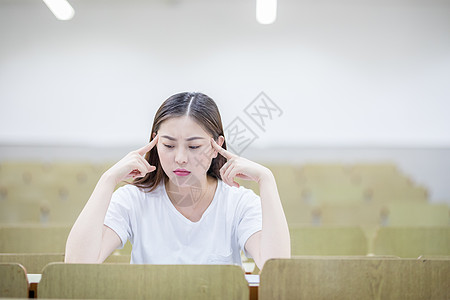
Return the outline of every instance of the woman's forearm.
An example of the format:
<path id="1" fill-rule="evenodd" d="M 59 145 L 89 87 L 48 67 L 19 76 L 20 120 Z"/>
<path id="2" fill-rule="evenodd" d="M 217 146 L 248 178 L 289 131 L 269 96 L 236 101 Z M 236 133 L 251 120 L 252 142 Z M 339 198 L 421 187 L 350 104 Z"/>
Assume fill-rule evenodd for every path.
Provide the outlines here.
<path id="1" fill-rule="evenodd" d="M 101 249 L 102 241 L 104 219 L 113 193 L 116 185 L 113 179 L 106 173 L 101 177 L 88 201 L 73 226 L 67 239 L 65 255 L 65 262 L 90 263 L 94 263 L 98 261 Z"/>
<path id="2" fill-rule="evenodd" d="M 66 248 L 65 262 L 79 262 L 92 263 L 99 262 L 105 258 L 113 248 L 116 242 L 119 243 L 120 239 L 117 235 L 111 236 L 111 231 L 106 230 L 104 235 L 103 225 L 105 217 L 115 188 L 118 183 L 129 178 L 144 177 L 147 173 L 155 171 L 156 167 L 149 164 L 143 156 L 151 150 L 156 144 L 159 137 L 155 134 L 151 142 L 140 148 L 129 153 L 102 175 L 91 196 L 76 221 L 68 237 Z"/>
<path id="3" fill-rule="evenodd" d="M 274 177 L 270 170 L 261 179 L 259 182 L 260 195 L 262 208 L 262 221 L 261 244 L 260 252 L 262 263 L 271 258 L 290 258 L 291 254 L 290 237 L 289 230 L 278 192 L 276 182 Z"/>

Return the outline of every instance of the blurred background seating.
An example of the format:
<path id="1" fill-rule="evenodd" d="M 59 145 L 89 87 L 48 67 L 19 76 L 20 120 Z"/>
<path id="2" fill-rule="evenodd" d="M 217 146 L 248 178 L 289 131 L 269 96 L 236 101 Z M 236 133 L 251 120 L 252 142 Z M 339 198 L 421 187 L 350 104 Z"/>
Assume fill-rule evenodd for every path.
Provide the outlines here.
<path id="1" fill-rule="evenodd" d="M 426 188 L 418 185 L 410 178 L 398 170 L 394 164 L 381 163 L 355 164 L 272 164 L 268 165 L 276 179 L 280 196 L 291 233 L 292 255 L 365 255 L 369 254 L 402 256 L 437 255 L 450 255 L 449 232 L 449 209 L 447 204 L 430 203 Z M 18 161 L 1 161 L 0 166 L 0 234 L 1 242 L 0 253 L 63 253 L 68 232 L 84 206 L 101 175 L 112 164 L 108 163 L 45 163 Z M 260 194 L 257 183 L 237 179 L 240 184 Z M 117 250 L 116 254 L 130 255 L 132 246 L 128 241 L 123 249 Z M 389 239 L 404 241 L 404 247 L 412 251 L 407 252 Z M 399 227 L 403 228 L 402 238 L 393 237 Z M 413 243 L 420 244 L 426 243 L 429 247 L 414 247 Z M 242 257 L 245 262 L 252 261 Z"/>

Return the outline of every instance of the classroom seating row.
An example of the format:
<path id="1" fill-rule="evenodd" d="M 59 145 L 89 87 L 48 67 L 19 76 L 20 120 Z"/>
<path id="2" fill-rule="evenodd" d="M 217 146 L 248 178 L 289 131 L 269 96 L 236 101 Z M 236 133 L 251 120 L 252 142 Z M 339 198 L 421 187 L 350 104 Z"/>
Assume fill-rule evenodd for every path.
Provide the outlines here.
<path id="1" fill-rule="evenodd" d="M 411 179 L 399 171 L 394 164 L 357 164 L 353 165 L 337 164 L 321 164 L 285 165 L 279 164 L 275 165 L 270 164 L 264 164 L 271 169 L 276 179 L 281 199 L 287 203 L 293 203 L 315 205 L 337 205 L 382 204 L 394 202 L 404 202 L 409 203 L 413 202 L 424 203 L 428 201 L 428 192 L 426 188 L 417 184 Z M 257 183 L 238 180 L 240 184 L 252 189 L 258 193 Z"/>
<path id="2" fill-rule="evenodd" d="M 324 205 L 320 206 L 305 204 L 298 202 L 288 202 L 282 200 L 284 211 L 289 225 L 316 226 L 331 226 L 335 225 L 342 226 L 445 226 L 450 225 L 450 207 L 446 204 L 416 203 L 400 203 L 345 205 Z M 0 201 L 0 224 L 34 223 L 39 224 L 73 224 L 86 203 L 78 202 L 60 202 L 50 203 L 46 201 L 36 202 L 14 202 Z"/>
<path id="3" fill-rule="evenodd" d="M 351 164 L 339 163 L 317 163 L 289 164 L 275 163 L 268 161 L 260 161 L 258 162 L 268 167 L 274 172 L 280 175 L 284 174 L 291 178 L 295 178 L 301 184 L 318 181 L 325 182 L 334 182 L 338 181 L 342 183 L 350 180 L 356 183 L 373 183 L 397 181 L 397 183 L 411 183 L 411 179 L 401 172 L 394 163 L 386 162 L 360 163 Z M 114 161 L 102 162 L 74 161 L 45 161 L 9 160 L 2 160 L 0 163 L 0 181 L 13 184 L 22 183 L 28 185 L 35 185 L 46 184 L 62 178 L 72 183 L 81 183 L 91 181 L 95 181 L 109 168 L 115 163 Z"/>
<path id="4" fill-rule="evenodd" d="M 406 203 L 372 204 L 353 205 L 323 206 L 317 206 L 307 205 L 291 202 L 289 203 L 283 202 L 283 206 L 288 224 L 292 226 L 306 226 L 310 225 L 317 226 L 363 226 L 367 227 L 382 226 L 446 226 L 450 225 L 450 207 L 446 204 L 414 203 Z"/>
<path id="5" fill-rule="evenodd" d="M 351 205 L 369 203 L 411 202 L 420 203 L 426 203 L 428 200 L 428 192 L 425 188 L 412 185 L 400 185 L 390 182 L 388 187 L 382 184 L 375 186 L 365 187 L 357 186 L 353 184 L 341 184 L 337 182 L 302 185 L 293 178 L 289 178 L 285 175 L 274 175 L 277 181 L 280 197 L 288 202 L 298 202 L 303 204 L 316 205 Z M 39 202 L 44 199 L 51 204 L 61 202 L 79 202 L 83 203 L 88 199 L 100 177 L 96 177 L 95 181 L 83 183 L 75 183 L 64 181 L 63 177 L 45 184 L 35 185 L 27 185 L 23 183 L 14 184 L 5 182 L 6 180 L 0 181 L 0 201 L 11 202 Z M 253 190 L 259 195 L 259 187 L 254 183 L 244 182 L 236 180 L 242 185 Z"/>
<path id="6" fill-rule="evenodd" d="M 258 162 L 270 168 L 272 171 L 281 174 L 287 174 L 291 177 L 295 177 L 301 184 L 305 183 L 317 181 L 325 182 L 330 181 L 334 182 L 338 181 L 345 182 L 350 179 L 356 183 L 373 183 L 395 181 L 407 183 L 411 183 L 411 179 L 406 176 L 394 163 L 388 162 L 378 162 L 346 164 L 347 163 L 314 163 L 292 164 L 275 163 L 268 161 L 260 161 Z M 112 161 L 104 162 L 72 161 L 44 161 L 10 160 L 4 160 L 0 162 L 0 179 L 13 184 L 19 182 L 27 184 L 44 184 L 59 178 L 63 178 L 69 181 L 80 183 L 95 180 L 116 162 Z"/>
<path id="7" fill-rule="evenodd" d="M 450 292 L 449 278 L 450 270 L 450 257 L 442 258 L 414 259 L 346 257 L 296 257 L 289 259 L 271 259 L 266 262 L 257 283 L 252 286 L 256 293 L 251 293 L 252 287 L 239 266 L 233 265 L 145 265 L 115 264 L 76 264 L 50 263 L 43 269 L 41 278 L 37 286 L 37 298 L 83 299 L 262 299 L 439 299 L 448 299 Z M 19 263 L 0 263 L 0 277 L 5 279 L 0 282 L 0 297 L 28 297 L 29 287 L 27 272 Z"/>
<path id="8" fill-rule="evenodd" d="M 28 274 L 41 274 L 45 266 L 51 263 L 58 262 L 64 262 L 65 253 L 0 253 L 0 263 L 19 263 L 24 267 Z M 122 255 L 114 254 L 116 255 L 110 255 L 103 263 L 130 263 L 131 257 L 130 255 Z"/>
<path id="9" fill-rule="evenodd" d="M 416 185 L 413 181 L 403 174 L 393 164 L 359 164 L 351 167 L 343 164 L 323 164 L 287 165 L 270 163 L 266 165 L 271 169 L 275 176 L 281 198 L 288 202 L 295 202 L 312 205 L 326 205 L 400 202 L 416 202 L 423 203 L 428 201 L 428 193 L 426 188 Z M 44 201 L 48 204 L 63 202 L 85 203 L 95 186 L 102 173 L 114 163 L 85 163 L 81 162 L 65 163 L 54 163 L 24 162 L 0 162 L 0 201 L 11 202 L 39 202 Z M 259 192 L 256 183 L 247 182 L 242 182 L 243 185 Z"/>
<path id="10" fill-rule="evenodd" d="M 364 231 L 359 227 L 298 227 L 291 226 L 290 230 L 292 255 L 365 255 L 369 254 L 382 255 L 393 255 L 405 258 L 415 258 L 421 255 L 450 255 L 450 227 L 382 227 L 374 231 Z M 23 226 L 0 226 L 0 253 L 63 253 L 70 228 L 66 226 Z M 126 245 L 125 249 L 117 250 L 120 254 L 130 254 L 132 248 Z M 368 239 L 368 233 L 373 234 L 373 239 Z"/>

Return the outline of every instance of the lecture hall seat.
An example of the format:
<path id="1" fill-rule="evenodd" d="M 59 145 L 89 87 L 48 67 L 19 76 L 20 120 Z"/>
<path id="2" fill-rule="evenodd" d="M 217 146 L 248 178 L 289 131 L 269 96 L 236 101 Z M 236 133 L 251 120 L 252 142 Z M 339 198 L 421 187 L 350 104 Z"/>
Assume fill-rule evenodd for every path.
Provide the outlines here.
<path id="1" fill-rule="evenodd" d="M 249 290 L 248 283 L 240 266 L 234 265 L 141 265 L 119 264 L 74 264 L 52 263 L 45 267 L 38 288 L 38 297 L 43 298 L 88 299 L 213 299 L 236 299 L 249 300 Z"/>
<path id="2" fill-rule="evenodd" d="M 350 299 L 368 300 L 379 299 L 405 299 L 436 300 L 449 299 L 450 291 L 449 277 L 450 271 L 450 260 L 429 260 L 382 258 L 336 258 L 309 258 L 273 259 L 266 262 L 260 276 L 259 300 L 323 299 L 345 300 Z"/>
<path id="3" fill-rule="evenodd" d="M 17 263 L 0 263 L 0 298 L 28 298 L 28 288 L 29 286 L 27 277 L 27 273 L 23 266 Z"/>

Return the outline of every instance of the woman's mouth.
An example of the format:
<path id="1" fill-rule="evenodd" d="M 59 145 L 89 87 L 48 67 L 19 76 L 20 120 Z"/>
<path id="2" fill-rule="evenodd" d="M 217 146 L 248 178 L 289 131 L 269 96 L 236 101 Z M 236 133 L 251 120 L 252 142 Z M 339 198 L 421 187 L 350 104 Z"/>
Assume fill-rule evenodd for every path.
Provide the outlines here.
<path id="1" fill-rule="evenodd" d="M 178 169 L 174 171 L 175 174 L 179 176 L 186 176 L 190 174 L 191 172 L 184 169 Z"/>

